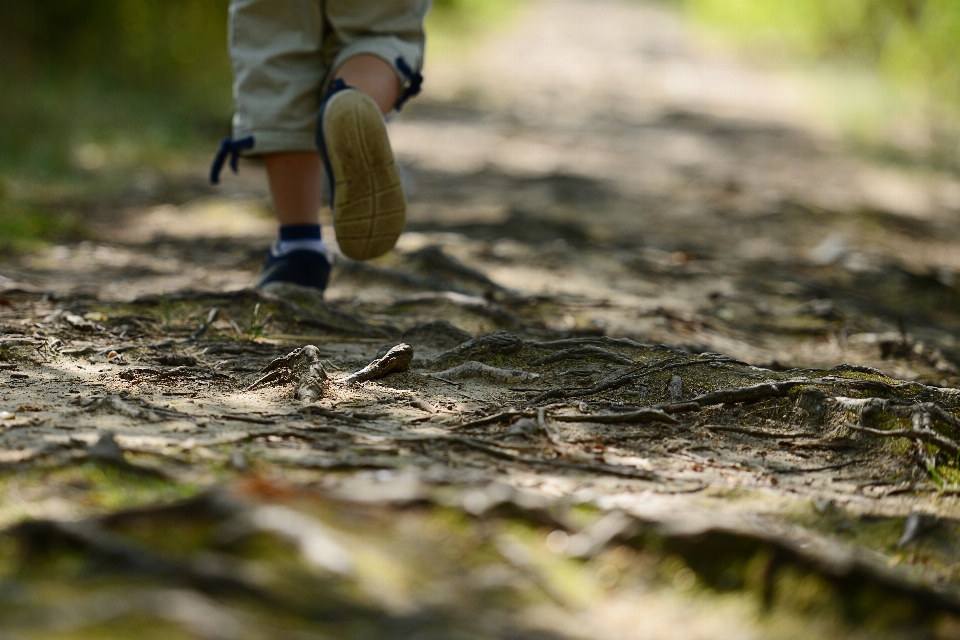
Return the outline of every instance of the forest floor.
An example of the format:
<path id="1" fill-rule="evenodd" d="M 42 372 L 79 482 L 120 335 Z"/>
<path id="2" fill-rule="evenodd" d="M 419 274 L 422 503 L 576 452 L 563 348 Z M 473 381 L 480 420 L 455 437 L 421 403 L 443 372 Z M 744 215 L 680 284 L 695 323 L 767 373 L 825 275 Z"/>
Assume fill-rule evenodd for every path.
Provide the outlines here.
<path id="1" fill-rule="evenodd" d="M 79 211 L 94 237 L 3 260 L 0 276 L 0 638 L 570 638 L 960 638 L 960 278 L 960 180 L 948 170 L 856 154 L 805 117 L 803 88 L 791 77 L 700 46 L 674 14 L 637 2 L 554 0 L 530 4 L 507 29 L 455 60 L 430 60 L 424 93 L 389 126 L 411 201 L 408 229 L 392 254 L 368 264 L 339 259 L 325 297 L 292 287 L 249 290 L 274 230 L 262 168 L 250 162 L 212 189 L 199 165 L 139 175 L 120 196 L 104 199 L 52 197 L 43 205 Z"/>

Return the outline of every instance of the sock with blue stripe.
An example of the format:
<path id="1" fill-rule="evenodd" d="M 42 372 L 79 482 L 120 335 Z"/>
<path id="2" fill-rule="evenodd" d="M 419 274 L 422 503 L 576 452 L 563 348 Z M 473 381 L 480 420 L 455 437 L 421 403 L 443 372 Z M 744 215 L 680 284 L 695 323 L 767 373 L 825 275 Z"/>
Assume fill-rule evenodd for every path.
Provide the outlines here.
<path id="1" fill-rule="evenodd" d="M 296 250 L 311 250 L 329 257 L 329 250 L 321 240 L 321 228 L 319 224 L 301 224 L 297 225 L 281 225 L 280 230 L 280 238 L 271 249 L 274 256 L 280 257 Z"/>

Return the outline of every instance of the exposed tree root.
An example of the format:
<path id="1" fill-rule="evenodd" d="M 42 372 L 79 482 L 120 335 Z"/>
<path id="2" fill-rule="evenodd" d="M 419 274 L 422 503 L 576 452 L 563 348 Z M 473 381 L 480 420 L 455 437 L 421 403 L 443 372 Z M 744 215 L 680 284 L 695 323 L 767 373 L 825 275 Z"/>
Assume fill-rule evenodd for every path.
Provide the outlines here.
<path id="1" fill-rule="evenodd" d="M 539 378 L 540 374 L 527 372 L 520 370 L 510 370 L 494 367 L 475 361 L 470 361 L 457 366 L 440 372 L 427 374 L 431 377 L 448 381 L 452 381 L 475 377 L 485 377 L 505 382 L 512 382 L 532 380 Z"/>
<path id="2" fill-rule="evenodd" d="M 381 378 L 391 373 L 405 371 L 409 369 L 414 356 L 414 350 L 410 345 L 402 343 L 393 347 L 382 357 L 375 360 L 362 369 L 335 381 L 340 384 L 349 384 Z"/>
<path id="3" fill-rule="evenodd" d="M 752 428 L 735 425 L 704 425 L 705 428 L 711 431 L 718 431 L 738 433 L 760 438 L 785 439 L 804 438 L 817 438 L 820 434 L 809 432 L 802 433 L 788 432 L 778 432 Z"/>
<path id="4" fill-rule="evenodd" d="M 601 359 L 619 364 L 630 365 L 636 364 L 631 359 L 604 348 L 593 345 L 589 345 L 575 348 L 560 350 L 548 356 L 535 360 L 530 364 L 535 366 L 557 362 L 568 359 L 576 359 L 590 357 Z"/>
<path id="5" fill-rule="evenodd" d="M 514 334 L 506 331 L 495 331 L 466 342 L 438 355 L 433 358 L 432 362 L 439 364 L 444 364 L 455 361 L 459 361 L 512 353 L 520 350 L 524 344 L 523 340 Z"/>
<path id="6" fill-rule="evenodd" d="M 572 338 L 543 342 L 531 342 L 527 343 L 530 347 L 538 349 L 566 349 L 587 346 L 595 346 L 600 345 L 626 347 L 647 351 L 652 349 L 678 353 L 678 351 L 665 345 L 654 345 L 642 343 L 636 341 L 628 338 L 614 338 L 607 336 L 597 336 L 595 337 Z"/>
<path id="7" fill-rule="evenodd" d="M 508 410 L 489 416 L 450 427 L 450 429 L 464 429 L 493 424 L 515 418 L 524 414 L 516 410 Z"/>
<path id="8" fill-rule="evenodd" d="M 640 409 L 640 410 L 622 413 L 592 414 L 557 415 L 551 416 L 552 419 L 561 422 L 589 422 L 607 424 L 660 422 L 668 424 L 679 424 L 679 421 L 672 417 L 662 410 L 654 409 Z"/>
<path id="9" fill-rule="evenodd" d="M 268 385 L 296 383 L 295 397 L 305 402 L 314 402 L 322 395 L 323 389 L 327 383 L 328 377 L 319 356 L 319 349 L 313 345 L 308 345 L 273 361 L 260 371 L 266 374 L 243 390 L 250 391 Z"/>
<path id="10" fill-rule="evenodd" d="M 933 444 L 955 455 L 960 454 L 960 445 L 956 442 L 942 436 L 934 431 L 919 429 L 906 429 L 884 430 L 870 428 L 848 423 L 845 426 L 851 430 L 881 437 L 902 438 L 907 438 L 921 441 Z"/>
<path id="11" fill-rule="evenodd" d="M 428 292 L 417 294 L 393 302 L 393 307 L 400 307 L 415 304 L 446 302 L 476 312 L 512 329 L 517 330 L 523 326 L 521 321 L 513 314 L 501 306 L 482 297 L 450 291 Z"/>

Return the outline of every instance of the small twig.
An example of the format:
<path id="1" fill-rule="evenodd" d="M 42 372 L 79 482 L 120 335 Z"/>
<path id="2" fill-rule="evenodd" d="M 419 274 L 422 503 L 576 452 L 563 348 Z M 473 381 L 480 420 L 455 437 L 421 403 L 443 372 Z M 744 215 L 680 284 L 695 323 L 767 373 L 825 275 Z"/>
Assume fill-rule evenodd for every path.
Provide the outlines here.
<path id="1" fill-rule="evenodd" d="M 427 373 L 423 373 L 420 375 L 454 387 L 458 389 L 462 389 L 462 384 L 455 381 L 449 380 L 442 378 L 437 377 L 433 374 Z"/>
<path id="2" fill-rule="evenodd" d="M 215 307 L 209 310 L 206 320 L 189 336 L 188 341 L 192 342 L 197 340 L 206 332 L 209 327 L 217 318 L 219 314 L 219 308 Z"/>
<path id="3" fill-rule="evenodd" d="M 439 413 L 439 409 L 423 399 L 417 396 L 412 396 L 410 399 L 411 404 L 431 414 L 435 414 Z"/>

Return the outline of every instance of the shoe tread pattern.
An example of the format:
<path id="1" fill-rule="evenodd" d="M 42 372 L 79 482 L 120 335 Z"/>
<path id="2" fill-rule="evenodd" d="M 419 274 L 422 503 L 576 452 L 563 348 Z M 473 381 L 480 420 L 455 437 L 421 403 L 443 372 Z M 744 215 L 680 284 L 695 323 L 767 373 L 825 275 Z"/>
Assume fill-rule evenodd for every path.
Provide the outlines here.
<path id="1" fill-rule="evenodd" d="M 368 96 L 356 91 L 345 91 L 333 96 L 326 112 L 323 123 L 327 152 L 335 182 L 333 209 L 334 225 L 338 243 L 344 254 L 353 259 L 364 260 L 380 256 L 393 248 L 405 225 L 406 203 L 398 169 L 390 147 L 385 125 L 378 107 Z"/>

